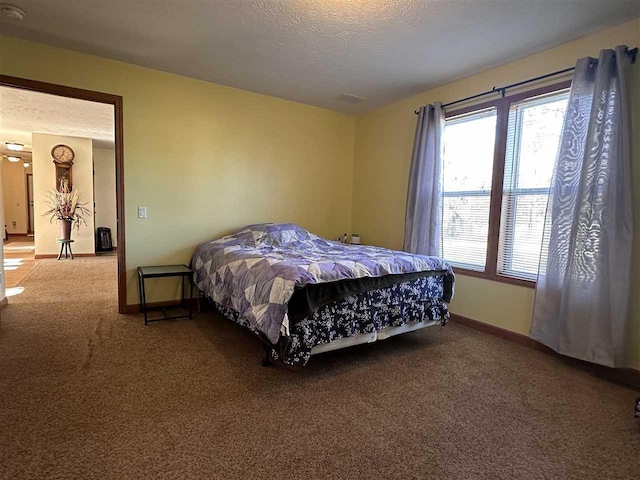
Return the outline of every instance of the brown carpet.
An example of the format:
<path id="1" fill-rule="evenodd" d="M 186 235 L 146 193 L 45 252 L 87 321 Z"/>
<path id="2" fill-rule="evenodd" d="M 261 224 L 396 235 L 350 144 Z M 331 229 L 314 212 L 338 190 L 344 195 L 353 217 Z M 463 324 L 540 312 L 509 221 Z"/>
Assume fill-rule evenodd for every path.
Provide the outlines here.
<path id="1" fill-rule="evenodd" d="M 640 423 L 632 418 L 635 392 L 566 365 L 555 357 L 456 325 L 403 335 L 383 342 L 318 356 L 306 368 L 260 367 L 260 342 L 216 313 L 203 313 L 196 319 L 143 325 L 140 316 L 121 316 L 116 313 L 115 257 L 63 261 L 47 260 L 24 283 L 25 290 L 2 313 L 0 333 L 0 478 L 153 479 L 203 478 L 236 479 L 315 479 L 638 478 L 640 467 Z"/>

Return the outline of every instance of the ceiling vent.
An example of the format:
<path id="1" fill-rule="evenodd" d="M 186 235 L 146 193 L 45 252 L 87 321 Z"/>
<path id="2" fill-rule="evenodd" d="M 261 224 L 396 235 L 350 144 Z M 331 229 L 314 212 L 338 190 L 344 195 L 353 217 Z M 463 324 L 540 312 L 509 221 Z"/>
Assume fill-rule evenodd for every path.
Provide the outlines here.
<path id="1" fill-rule="evenodd" d="M 0 13 L 4 16 L 10 19 L 20 21 L 24 19 L 27 13 L 22 9 L 13 5 L 7 4 L 0 4 Z"/>
<path id="2" fill-rule="evenodd" d="M 364 97 L 346 93 L 341 93 L 338 97 L 338 99 L 344 102 L 352 104 L 357 104 L 366 101 L 366 98 Z"/>

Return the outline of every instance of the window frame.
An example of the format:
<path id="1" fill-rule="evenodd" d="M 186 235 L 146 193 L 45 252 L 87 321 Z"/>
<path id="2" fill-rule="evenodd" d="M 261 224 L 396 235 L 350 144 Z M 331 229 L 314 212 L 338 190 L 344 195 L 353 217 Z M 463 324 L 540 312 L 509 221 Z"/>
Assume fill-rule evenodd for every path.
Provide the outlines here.
<path id="1" fill-rule="evenodd" d="M 494 107 L 497 113 L 492 178 L 491 184 L 487 249 L 484 271 L 471 270 L 455 266 L 454 271 L 463 275 L 532 288 L 536 287 L 536 281 L 518 278 L 498 273 L 499 250 L 504 180 L 509 113 L 511 104 L 534 97 L 561 91 L 571 87 L 571 79 L 563 82 L 545 86 L 459 109 L 445 112 L 445 121 L 450 118 L 472 113 Z"/>

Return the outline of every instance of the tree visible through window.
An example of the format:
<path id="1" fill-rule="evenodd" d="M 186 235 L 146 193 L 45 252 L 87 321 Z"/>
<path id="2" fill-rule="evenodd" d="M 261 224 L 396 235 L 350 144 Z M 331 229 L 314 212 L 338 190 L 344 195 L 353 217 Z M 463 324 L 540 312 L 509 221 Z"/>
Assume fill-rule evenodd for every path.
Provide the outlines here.
<path id="1" fill-rule="evenodd" d="M 496 107 L 483 111 L 454 118 L 446 122 L 444 140 L 443 197 L 443 230 L 442 255 L 453 264 L 473 270 L 484 271 L 486 259 L 490 204 L 497 112 Z"/>
<path id="2" fill-rule="evenodd" d="M 456 266 L 493 279 L 514 278 L 522 281 L 535 280 L 537 274 L 549 189 L 569 94 L 567 89 L 547 89 L 497 100 L 459 114 L 454 113 L 446 119 L 444 138 L 443 199 L 443 227 L 442 256 Z"/>
<path id="3" fill-rule="evenodd" d="M 568 92 L 563 92 L 514 103 L 510 106 L 506 148 L 501 217 L 500 253 L 498 259 L 498 273 L 514 277 L 534 280 L 537 276 L 549 188 L 553 171 L 568 98 Z"/>

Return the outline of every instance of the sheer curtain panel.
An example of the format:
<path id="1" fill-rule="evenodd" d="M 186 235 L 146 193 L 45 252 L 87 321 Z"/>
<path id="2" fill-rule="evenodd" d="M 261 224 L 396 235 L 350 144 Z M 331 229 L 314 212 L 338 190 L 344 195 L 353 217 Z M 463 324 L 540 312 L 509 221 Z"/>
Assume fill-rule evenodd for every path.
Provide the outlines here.
<path id="1" fill-rule="evenodd" d="M 610 50 L 602 50 L 599 59 L 583 58 L 577 62 L 564 122 L 554 174 L 551 183 L 536 292 L 531 337 L 564 355 L 612 367 L 627 367 L 627 341 L 633 233 L 632 185 L 630 144 L 631 140 L 630 97 L 627 80 L 630 63 L 625 46 Z"/>

